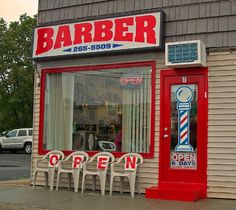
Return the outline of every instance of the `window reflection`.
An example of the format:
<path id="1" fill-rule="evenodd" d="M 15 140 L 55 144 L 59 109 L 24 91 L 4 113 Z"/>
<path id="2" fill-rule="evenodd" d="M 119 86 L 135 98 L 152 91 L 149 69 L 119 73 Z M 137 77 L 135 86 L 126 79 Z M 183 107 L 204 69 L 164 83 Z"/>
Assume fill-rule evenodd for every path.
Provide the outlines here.
<path id="1" fill-rule="evenodd" d="M 102 151 L 107 150 L 111 151 L 134 152 L 140 152 L 145 153 L 149 152 L 150 140 L 150 112 L 151 90 L 151 72 L 149 67 L 137 67 L 134 69 L 118 69 L 95 71 L 84 71 L 47 74 L 46 80 L 45 103 L 44 128 L 44 149 L 78 150 L 87 151 Z M 105 142 L 101 147 L 100 141 Z"/>

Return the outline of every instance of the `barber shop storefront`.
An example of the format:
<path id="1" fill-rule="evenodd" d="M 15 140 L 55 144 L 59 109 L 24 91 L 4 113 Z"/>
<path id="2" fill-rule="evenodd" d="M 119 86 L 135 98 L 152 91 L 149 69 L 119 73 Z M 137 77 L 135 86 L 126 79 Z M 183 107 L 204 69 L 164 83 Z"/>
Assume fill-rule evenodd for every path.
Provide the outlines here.
<path id="1" fill-rule="evenodd" d="M 108 152 L 114 155 L 116 160 L 126 153 L 139 153 L 144 161 L 139 167 L 137 174 L 141 191 L 147 198 L 192 201 L 208 197 L 236 199 L 236 131 L 236 43 L 233 39 L 236 29 L 229 25 L 236 22 L 236 15 L 230 8 L 236 8 L 232 1 L 224 4 L 215 2 L 168 4 L 170 5 L 158 4 L 154 0 L 147 8 L 146 3 L 140 4 L 135 1 L 102 1 L 76 2 L 71 0 L 64 4 L 57 1 L 39 1 L 38 26 L 34 29 L 33 50 L 32 57 L 37 66 L 35 73 L 34 112 L 34 128 L 32 158 L 32 181 L 34 178 L 35 162 L 51 150 L 63 151 L 65 157 L 76 151 L 86 152 L 91 158 L 99 152 Z M 35 185 L 44 185 L 44 174 L 39 174 Z M 112 191 L 119 191 L 119 179 L 115 179 Z M 61 186 L 67 186 L 67 177 L 61 176 Z M 86 189 L 92 189 L 92 180 L 87 180 Z M 128 184 L 124 186 L 124 192 L 130 192 Z M 216 13 L 224 7 L 224 13 Z M 208 7 L 216 14 L 207 12 Z M 111 186 L 107 182 L 106 191 Z"/>

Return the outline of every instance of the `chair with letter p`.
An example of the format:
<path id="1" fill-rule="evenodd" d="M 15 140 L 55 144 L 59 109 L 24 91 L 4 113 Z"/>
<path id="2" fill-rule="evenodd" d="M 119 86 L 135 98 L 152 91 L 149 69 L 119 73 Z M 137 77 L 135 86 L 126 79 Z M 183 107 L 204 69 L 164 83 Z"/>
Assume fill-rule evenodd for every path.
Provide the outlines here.
<path id="1" fill-rule="evenodd" d="M 82 167 L 84 162 L 88 161 L 89 157 L 87 153 L 82 151 L 76 151 L 69 155 L 66 159 L 59 162 L 58 167 L 57 183 L 56 190 L 58 190 L 58 188 L 60 185 L 60 177 L 61 173 L 66 173 L 68 177 L 69 189 L 71 188 L 71 176 L 73 176 L 74 186 L 74 192 L 78 192 L 78 188 L 80 175 Z M 67 168 L 66 166 L 67 163 Z M 69 163 L 69 168 L 68 166 Z"/>

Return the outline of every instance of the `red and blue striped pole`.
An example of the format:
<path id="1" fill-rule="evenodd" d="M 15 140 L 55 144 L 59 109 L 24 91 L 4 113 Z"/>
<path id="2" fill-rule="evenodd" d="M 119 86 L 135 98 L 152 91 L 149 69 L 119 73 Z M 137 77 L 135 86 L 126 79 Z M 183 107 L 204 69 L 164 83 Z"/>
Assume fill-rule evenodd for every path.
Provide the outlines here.
<path id="1" fill-rule="evenodd" d="M 181 86 L 181 87 L 177 89 L 176 94 L 177 105 L 178 115 L 178 144 L 175 148 L 175 151 L 180 152 L 191 152 L 193 151 L 193 147 L 190 144 L 189 132 L 190 114 L 191 106 L 191 102 L 193 98 L 193 93 L 191 88 L 187 86 Z"/>

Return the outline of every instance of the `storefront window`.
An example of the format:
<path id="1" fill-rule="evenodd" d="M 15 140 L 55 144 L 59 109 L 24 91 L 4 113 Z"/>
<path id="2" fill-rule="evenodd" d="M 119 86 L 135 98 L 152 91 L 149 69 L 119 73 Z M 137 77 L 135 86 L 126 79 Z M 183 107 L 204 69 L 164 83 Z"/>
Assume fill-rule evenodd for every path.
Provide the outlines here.
<path id="1" fill-rule="evenodd" d="M 55 149 L 64 150 L 99 151 L 130 152 L 150 153 L 151 93 L 151 78 L 152 72 L 151 67 L 136 67 L 134 68 L 124 68 L 100 70 L 84 70 L 54 73 L 46 73 L 45 89 L 43 143 L 43 150 L 49 150 Z"/>

